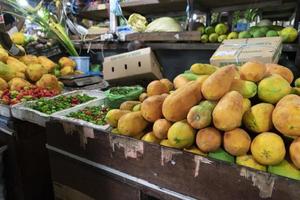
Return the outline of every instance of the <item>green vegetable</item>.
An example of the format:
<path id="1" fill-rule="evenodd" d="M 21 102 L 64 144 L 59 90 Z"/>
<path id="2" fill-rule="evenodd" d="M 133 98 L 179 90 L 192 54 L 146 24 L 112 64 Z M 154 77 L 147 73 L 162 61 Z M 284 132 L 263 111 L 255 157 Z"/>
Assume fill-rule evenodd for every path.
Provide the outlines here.
<path id="1" fill-rule="evenodd" d="M 68 116 L 76 119 L 80 119 L 85 121 L 99 125 L 103 125 L 107 124 L 105 120 L 105 117 L 109 109 L 107 106 L 103 105 L 102 106 L 98 106 L 88 107 L 82 110 L 75 112 L 70 113 Z"/>
<path id="2" fill-rule="evenodd" d="M 148 25 L 145 31 L 146 32 L 180 32 L 182 29 L 179 23 L 174 19 L 170 17 L 162 17 L 155 20 Z"/>
<path id="3" fill-rule="evenodd" d="M 60 96 L 53 99 L 40 99 L 35 102 L 34 103 L 34 104 L 30 106 L 33 109 L 50 115 L 50 114 L 78 105 L 92 100 L 96 98 L 95 97 L 91 97 L 85 94 L 81 95 L 69 96 Z"/>

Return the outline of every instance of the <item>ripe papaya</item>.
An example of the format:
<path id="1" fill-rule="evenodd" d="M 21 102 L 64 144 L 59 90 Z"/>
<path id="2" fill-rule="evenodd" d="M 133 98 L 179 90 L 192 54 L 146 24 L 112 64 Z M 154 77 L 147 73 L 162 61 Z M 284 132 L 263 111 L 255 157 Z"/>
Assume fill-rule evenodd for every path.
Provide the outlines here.
<path id="1" fill-rule="evenodd" d="M 216 105 L 216 102 L 206 100 L 201 102 L 200 103 L 200 104 L 191 108 L 187 116 L 187 120 L 190 125 L 194 128 L 197 129 L 201 129 L 206 127 L 210 125 L 212 120 L 212 112 Z"/>

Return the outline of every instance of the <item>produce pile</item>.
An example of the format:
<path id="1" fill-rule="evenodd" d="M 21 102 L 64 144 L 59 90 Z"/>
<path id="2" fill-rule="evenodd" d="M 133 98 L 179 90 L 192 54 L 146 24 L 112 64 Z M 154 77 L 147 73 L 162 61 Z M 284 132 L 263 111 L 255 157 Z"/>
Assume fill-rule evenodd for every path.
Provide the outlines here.
<path id="1" fill-rule="evenodd" d="M 0 48 L 0 99 L 1 103 L 8 105 L 18 103 L 22 101 L 36 99 L 43 97 L 47 97 L 54 96 L 58 94 L 62 91 L 63 85 L 62 83 L 58 81 L 57 76 L 64 75 L 80 74 L 81 72 L 75 70 L 76 66 L 75 62 L 69 58 L 65 57 L 60 58 L 57 65 L 51 60 L 44 56 L 27 55 L 17 58 L 8 55 L 8 53 L 2 48 Z"/>
<path id="2" fill-rule="evenodd" d="M 254 26 L 250 27 L 247 31 L 238 32 L 232 31 L 234 32 L 229 32 L 229 28 L 226 24 L 222 23 L 218 23 L 215 27 L 211 26 L 206 27 L 203 25 L 198 28 L 198 32 L 199 30 L 201 34 L 201 42 L 205 43 L 209 42 L 214 43 L 219 42 L 220 44 L 223 40 L 230 39 L 242 39 L 249 38 L 272 37 L 276 37 L 281 36 L 284 43 L 290 43 L 294 42 L 297 38 L 298 36 L 298 32 L 295 28 L 291 27 L 284 27 L 272 25 L 268 26 Z"/>
<path id="3" fill-rule="evenodd" d="M 22 102 L 26 101 L 39 99 L 43 97 L 51 97 L 55 96 L 59 94 L 59 91 L 51 89 L 47 89 L 35 86 L 28 86 L 30 87 L 25 87 L 19 90 L 20 91 L 14 90 L 11 91 L 7 89 L 5 90 L 4 90 L 0 97 L 0 103 L 2 104 L 9 105 L 13 105 Z"/>
<path id="4" fill-rule="evenodd" d="M 106 124 L 105 117 L 109 109 L 107 106 L 103 105 L 101 106 L 96 106 L 84 108 L 84 109 L 79 111 L 70 113 L 68 116 L 73 118 L 83 120 L 101 126 Z"/>
<path id="5" fill-rule="evenodd" d="M 60 96 L 53 99 L 40 99 L 34 102 L 33 103 L 33 104 L 29 107 L 33 109 L 49 115 L 59 111 L 73 107 L 80 104 L 85 103 L 94 99 L 96 98 L 94 97 L 92 97 L 85 94 L 81 95 L 65 96 Z"/>
<path id="6" fill-rule="evenodd" d="M 294 79 L 293 73 L 286 67 L 275 64 L 265 64 L 253 61 L 238 67 L 231 65 L 220 68 L 207 64 L 194 64 L 189 71 L 179 75 L 174 79 L 173 83 L 166 79 L 152 81 L 147 87 L 147 92 L 141 94 L 138 101 L 126 101 L 122 103 L 119 109 L 111 109 L 106 116 L 107 123 L 114 128 L 111 132 L 170 147 L 181 149 L 205 156 L 261 170 L 295 179 L 300 180 L 300 159 L 299 155 L 300 143 L 300 117 L 300 99 L 299 95 L 300 79 L 296 79 L 294 89 L 291 85 Z"/>

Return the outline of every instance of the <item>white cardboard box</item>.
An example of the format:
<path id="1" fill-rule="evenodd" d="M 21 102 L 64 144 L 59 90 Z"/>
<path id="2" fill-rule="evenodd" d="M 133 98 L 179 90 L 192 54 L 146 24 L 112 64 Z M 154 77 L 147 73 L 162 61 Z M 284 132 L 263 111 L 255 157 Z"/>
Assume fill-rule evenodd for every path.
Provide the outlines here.
<path id="1" fill-rule="evenodd" d="M 150 47 L 130 52 L 107 57 L 104 60 L 103 67 L 103 71 L 104 79 L 110 82 L 118 82 L 136 80 L 148 80 L 161 79 L 162 77 L 161 69 L 160 65 Z"/>

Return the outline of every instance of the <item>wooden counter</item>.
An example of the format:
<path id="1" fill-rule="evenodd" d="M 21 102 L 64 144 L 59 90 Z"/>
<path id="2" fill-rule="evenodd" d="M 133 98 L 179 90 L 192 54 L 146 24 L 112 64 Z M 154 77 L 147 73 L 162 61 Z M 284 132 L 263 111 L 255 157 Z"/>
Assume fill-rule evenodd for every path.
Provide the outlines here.
<path id="1" fill-rule="evenodd" d="M 224 200 L 247 199 L 251 200 L 256 199 L 276 199 L 281 200 L 285 199 L 294 200 L 299 199 L 300 192 L 299 190 L 300 182 L 263 172 L 258 171 L 243 167 L 204 157 L 174 149 L 165 147 L 155 144 L 151 144 L 138 140 L 102 131 L 85 128 L 71 124 L 62 124 L 56 121 L 52 121 L 47 124 L 47 145 L 50 155 L 50 161 L 53 181 L 71 188 L 84 194 L 93 199 L 103 199 L 102 196 L 107 195 L 105 199 L 117 199 L 115 195 L 118 194 L 119 199 L 148 199 L 154 197 L 160 199 L 203 199 L 216 200 L 222 198 Z M 106 185 L 114 187 L 107 191 L 103 185 Z"/>

